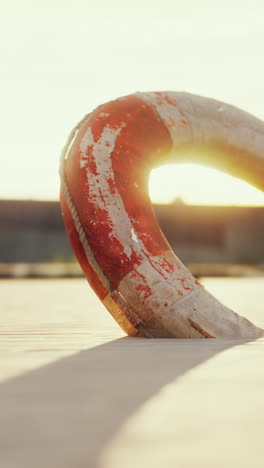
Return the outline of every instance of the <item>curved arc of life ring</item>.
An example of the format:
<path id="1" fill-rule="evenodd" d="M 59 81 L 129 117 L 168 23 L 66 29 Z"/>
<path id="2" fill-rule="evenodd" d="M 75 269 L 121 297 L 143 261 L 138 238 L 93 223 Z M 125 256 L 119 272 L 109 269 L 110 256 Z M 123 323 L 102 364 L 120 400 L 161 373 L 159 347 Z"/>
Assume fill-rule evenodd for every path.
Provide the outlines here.
<path id="1" fill-rule="evenodd" d="M 104 304 L 127 334 L 159 337 L 200 338 L 225 337 L 252 337 L 263 336 L 263 331 L 222 304 L 202 287 L 174 254 L 159 228 L 148 195 L 148 174 L 153 167 L 182 155 L 193 147 L 196 155 L 201 151 L 201 160 L 214 166 L 218 164 L 229 172 L 242 177 L 259 186 L 262 182 L 264 169 L 264 123 L 241 110 L 214 100 L 184 93 L 159 92 L 155 93 L 137 93 L 103 105 L 84 118 L 72 132 L 62 154 L 61 167 L 61 198 L 64 221 L 72 245 L 89 282 Z M 213 149 L 217 154 L 208 156 L 204 148 Z"/>

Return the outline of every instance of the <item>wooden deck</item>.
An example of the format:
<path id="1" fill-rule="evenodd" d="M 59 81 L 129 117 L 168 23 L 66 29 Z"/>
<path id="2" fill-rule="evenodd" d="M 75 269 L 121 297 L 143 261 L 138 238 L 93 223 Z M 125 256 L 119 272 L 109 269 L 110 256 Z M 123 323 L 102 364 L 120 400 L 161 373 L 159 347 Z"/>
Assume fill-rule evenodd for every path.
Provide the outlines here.
<path id="1" fill-rule="evenodd" d="M 264 341 L 206 340 L 152 340 L 126 337 L 101 305 L 83 279 L 69 280 L 1 280 L 0 349 L 1 362 L 0 375 L 0 466 L 4 468 L 176 468 L 250 468 L 263 468 L 264 368 Z M 203 280 L 205 285 L 224 302 L 264 328 L 264 278 Z"/>

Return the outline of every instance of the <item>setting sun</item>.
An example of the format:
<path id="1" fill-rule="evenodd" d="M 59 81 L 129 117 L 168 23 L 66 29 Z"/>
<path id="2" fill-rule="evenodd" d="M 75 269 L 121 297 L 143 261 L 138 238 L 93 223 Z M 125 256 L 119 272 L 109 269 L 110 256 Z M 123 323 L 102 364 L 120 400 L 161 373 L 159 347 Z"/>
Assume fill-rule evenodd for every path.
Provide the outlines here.
<path id="1" fill-rule="evenodd" d="M 201 205 L 225 205 L 248 206 L 264 206 L 264 193 L 245 182 L 217 170 L 193 164 L 174 164 L 172 165 L 165 165 L 152 171 L 149 182 L 149 187 L 151 200 L 155 203 L 170 203 L 177 199 L 179 199 L 188 204 Z"/>

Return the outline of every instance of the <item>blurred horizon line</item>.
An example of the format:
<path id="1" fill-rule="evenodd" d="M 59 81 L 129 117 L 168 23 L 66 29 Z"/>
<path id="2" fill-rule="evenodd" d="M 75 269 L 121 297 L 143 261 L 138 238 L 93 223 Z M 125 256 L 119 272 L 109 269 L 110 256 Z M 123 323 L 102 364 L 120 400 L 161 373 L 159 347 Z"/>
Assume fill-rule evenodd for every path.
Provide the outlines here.
<path id="1" fill-rule="evenodd" d="M 224 207 L 231 208 L 229 207 L 242 208 L 264 208 L 264 202 L 263 205 L 258 204 L 230 203 L 220 203 L 214 202 L 210 203 L 201 203 L 203 202 L 191 203 L 186 201 L 181 197 L 176 197 L 175 199 L 167 202 L 157 201 L 152 201 L 152 205 L 165 206 L 171 206 L 175 205 L 178 206 L 182 205 L 182 206 L 211 207 Z M 59 198 L 40 198 L 36 197 L 36 198 L 0 197 L 0 202 L 22 202 L 27 203 L 25 202 L 32 203 L 36 202 L 47 203 L 61 203 Z"/>

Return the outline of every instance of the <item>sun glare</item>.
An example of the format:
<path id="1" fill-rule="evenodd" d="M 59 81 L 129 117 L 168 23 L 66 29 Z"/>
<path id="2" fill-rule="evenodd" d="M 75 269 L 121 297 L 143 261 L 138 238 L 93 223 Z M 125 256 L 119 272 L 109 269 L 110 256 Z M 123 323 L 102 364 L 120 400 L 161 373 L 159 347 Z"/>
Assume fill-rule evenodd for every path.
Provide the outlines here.
<path id="1" fill-rule="evenodd" d="M 264 193 L 245 182 L 217 170 L 193 164 L 174 164 L 172 165 L 165 165 L 153 170 L 150 175 L 149 186 L 151 200 L 155 203 L 160 204 L 168 204 L 178 199 L 187 204 L 198 205 L 224 205 L 247 206 L 264 206 Z"/>

